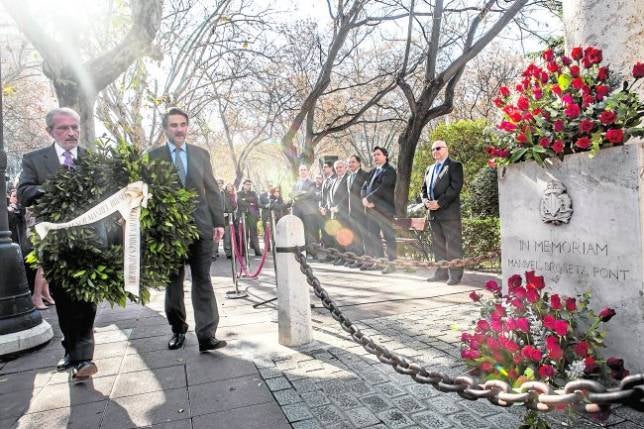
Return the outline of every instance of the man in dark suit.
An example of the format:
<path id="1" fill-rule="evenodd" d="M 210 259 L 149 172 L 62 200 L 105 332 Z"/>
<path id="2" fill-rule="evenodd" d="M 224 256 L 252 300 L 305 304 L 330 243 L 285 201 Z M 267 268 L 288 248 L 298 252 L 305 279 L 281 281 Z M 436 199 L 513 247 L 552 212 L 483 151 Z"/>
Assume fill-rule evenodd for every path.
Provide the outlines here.
<path id="1" fill-rule="evenodd" d="M 319 216 L 317 197 L 317 188 L 315 183 L 309 177 L 309 168 L 305 165 L 300 165 L 298 171 L 299 177 L 294 186 L 291 195 L 293 202 L 293 214 L 301 219 L 304 225 L 306 249 L 309 256 L 313 257 L 317 254 L 313 249 L 312 244 L 319 244 L 319 224 L 318 220 Z"/>
<path id="2" fill-rule="evenodd" d="M 329 203 L 329 196 L 331 188 L 335 179 L 335 175 L 332 161 L 326 161 L 323 165 L 322 170 L 324 178 L 321 189 L 319 204 L 320 222 L 321 240 L 323 247 L 333 247 L 334 241 L 335 241 L 333 237 L 327 233 L 327 222 L 330 218 Z M 329 255 L 326 260 L 333 260 Z"/>
<path id="3" fill-rule="evenodd" d="M 343 253 L 349 243 L 347 235 L 349 223 L 348 211 L 349 195 L 347 181 L 348 177 L 347 173 L 347 163 L 343 160 L 337 160 L 334 164 L 335 178 L 330 188 L 328 196 L 328 205 L 331 218 L 339 223 L 339 227 L 334 233 L 332 246 Z M 344 260 L 339 257 L 334 261 L 334 265 L 340 265 L 344 264 Z"/>
<path id="4" fill-rule="evenodd" d="M 463 184 L 463 168 L 460 162 L 450 159 L 447 145 L 444 141 L 438 140 L 432 144 L 432 155 L 436 162 L 426 169 L 422 186 L 422 198 L 425 206 L 429 211 L 428 215 L 431 229 L 433 250 L 436 261 L 463 258 L 460 195 Z M 447 285 L 456 285 L 462 280 L 463 268 L 440 269 L 440 267 L 428 281 L 447 281 Z"/>
<path id="5" fill-rule="evenodd" d="M 397 255 L 397 248 L 395 235 L 392 225 L 393 218 L 395 213 L 394 193 L 397 176 L 395 169 L 388 163 L 388 153 L 386 149 L 377 146 L 372 149 L 373 160 L 376 167 L 372 169 L 363 185 L 362 192 L 362 204 L 366 208 L 367 222 L 367 236 L 365 242 L 365 249 L 368 254 L 375 257 L 384 257 L 384 252 L 381 239 L 381 232 L 386 242 L 387 256 L 390 262 L 383 271 L 383 275 L 395 271 L 394 261 Z M 373 265 L 363 264 L 359 269 L 364 270 L 373 269 Z"/>
<path id="6" fill-rule="evenodd" d="M 347 184 L 349 192 L 349 201 L 347 209 L 349 217 L 349 227 L 353 234 L 353 238 L 351 243 L 346 249 L 358 255 L 364 255 L 364 238 L 366 234 L 366 218 L 365 209 L 362 204 L 361 189 L 369 174 L 361 168 L 361 158 L 354 154 L 349 158 L 348 165 L 349 170 L 348 175 Z M 354 268 L 362 264 L 355 262 L 350 262 L 345 264 Z"/>
<path id="7" fill-rule="evenodd" d="M 168 162 L 176 168 L 181 186 L 194 192 L 198 195 L 197 207 L 193 215 L 195 223 L 199 231 L 199 238 L 190 245 L 187 262 L 191 267 L 192 285 L 191 294 L 196 326 L 195 331 L 201 352 L 218 349 L 226 346 L 226 341 L 216 339 L 215 335 L 219 320 L 217 305 L 210 277 L 211 256 L 213 249 L 213 238 L 221 239 L 224 232 L 224 222 L 223 209 L 218 185 L 213 176 L 209 153 L 204 149 L 186 143 L 189 121 L 188 115 L 180 109 L 172 107 L 162 116 L 162 125 L 168 142 L 164 145 L 149 152 L 150 159 L 161 159 Z M 185 270 L 183 265 L 171 278 L 166 290 L 165 305 L 166 316 L 172 328 L 173 335 L 168 343 L 168 349 L 177 349 L 183 346 L 188 327 L 184 302 L 184 292 L 183 285 Z"/>
<path id="8" fill-rule="evenodd" d="M 55 140 L 50 146 L 25 154 L 22 161 L 22 170 L 18 187 L 18 199 L 22 205 L 28 207 L 36 203 L 44 193 L 42 186 L 47 180 L 54 176 L 59 168 L 74 168 L 76 161 L 86 153 L 85 149 L 79 147 L 80 127 L 80 118 L 77 112 L 69 108 L 58 108 L 50 111 L 46 116 L 47 133 Z M 60 372 L 72 367 L 72 377 L 76 380 L 88 379 L 98 371 L 93 361 L 94 345 L 93 325 L 96 313 L 96 304 L 77 300 L 53 282 L 49 282 L 50 289 L 55 299 L 59 325 L 63 335 L 62 344 L 66 355 L 57 363 L 57 368 Z"/>
<path id="9" fill-rule="evenodd" d="M 246 235 L 248 238 L 250 246 L 253 250 L 256 256 L 261 256 L 262 253 L 258 241 L 257 223 L 259 219 L 259 204 L 258 197 L 255 191 L 252 190 L 252 181 L 248 179 L 243 182 L 242 190 L 237 195 L 237 199 L 239 206 L 240 212 L 245 214 L 245 221 Z"/>

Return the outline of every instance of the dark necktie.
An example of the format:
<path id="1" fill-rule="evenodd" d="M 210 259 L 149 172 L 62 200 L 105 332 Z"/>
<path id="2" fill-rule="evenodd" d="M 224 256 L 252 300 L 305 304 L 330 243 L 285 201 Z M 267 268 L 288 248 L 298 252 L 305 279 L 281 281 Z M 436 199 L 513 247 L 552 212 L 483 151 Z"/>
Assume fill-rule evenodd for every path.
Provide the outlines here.
<path id="1" fill-rule="evenodd" d="M 181 183 L 181 184 L 185 186 L 186 175 L 186 171 L 185 166 L 182 159 L 181 154 L 183 152 L 183 148 L 176 148 L 175 151 L 175 167 L 179 176 Z"/>
<path id="2" fill-rule="evenodd" d="M 371 191 L 374 183 L 377 177 L 381 174 L 382 170 L 380 167 L 378 167 L 372 177 L 369 184 L 368 190 Z"/>
<path id="3" fill-rule="evenodd" d="M 68 150 L 64 151 L 63 154 L 64 160 L 62 165 L 68 168 L 73 168 L 74 164 L 74 160 L 72 155 L 70 151 Z"/>

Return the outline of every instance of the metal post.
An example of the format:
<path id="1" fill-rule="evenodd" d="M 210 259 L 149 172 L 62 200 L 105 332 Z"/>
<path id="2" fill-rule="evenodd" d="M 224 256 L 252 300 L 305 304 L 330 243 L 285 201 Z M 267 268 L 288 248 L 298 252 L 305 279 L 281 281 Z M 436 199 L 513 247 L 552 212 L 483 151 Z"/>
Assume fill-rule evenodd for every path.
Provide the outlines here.
<path id="1" fill-rule="evenodd" d="M 236 260 L 236 237 L 232 236 L 236 233 L 234 229 L 233 213 L 228 213 L 229 223 L 229 229 L 231 249 L 232 257 L 231 259 L 232 277 L 235 288 L 235 290 L 231 291 L 226 291 L 225 298 L 234 299 L 243 298 L 247 296 L 247 292 L 240 292 L 238 282 L 239 284 L 239 278 L 237 273 Z"/>
<path id="2" fill-rule="evenodd" d="M 50 340 L 54 336 L 50 325 L 42 319 L 41 313 L 34 308 L 27 282 L 22 253 L 19 246 L 12 242 L 9 228 L 6 193 L 7 189 L 6 177 L 7 155 L 4 149 L 3 120 L 3 113 L 2 57 L 0 51 L 0 188 L 5 195 L 0 195 L 0 356 L 11 354 L 37 346 Z"/>
<path id="3" fill-rule="evenodd" d="M 266 226 L 270 225 L 270 236 L 271 254 L 273 258 L 274 273 L 275 277 L 276 285 L 277 287 L 278 282 L 277 278 L 278 274 L 277 270 L 275 244 L 275 225 L 274 212 L 275 211 L 271 210 L 269 216 L 269 221 L 265 222 Z M 257 308 L 261 306 L 277 300 L 277 296 L 253 305 L 253 308 Z"/>
<path id="4" fill-rule="evenodd" d="M 246 264 L 246 269 L 250 271 L 250 265 L 249 252 L 248 239 L 249 239 L 246 226 L 246 213 L 242 212 L 241 218 L 242 222 L 243 242 L 244 253 L 244 257 Z"/>

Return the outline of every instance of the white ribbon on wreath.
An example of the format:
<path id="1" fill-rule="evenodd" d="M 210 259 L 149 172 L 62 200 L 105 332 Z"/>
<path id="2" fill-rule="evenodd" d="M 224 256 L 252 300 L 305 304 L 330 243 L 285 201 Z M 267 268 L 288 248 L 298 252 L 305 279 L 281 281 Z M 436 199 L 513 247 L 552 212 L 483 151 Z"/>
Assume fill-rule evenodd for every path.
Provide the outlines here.
<path id="1" fill-rule="evenodd" d="M 148 190 L 148 185 L 140 180 L 129 184 L 103 201 L 71 221 L 60 223 L 41 222 L 35 225 L 35 229 L 40 238 L 44 239 L 50 231 L 91 224 L 103 219 L 118 211 L 125 220 L 124 237 L 124 276 L 125 290 L 137 296 L 139 295 L 140 275 L 140 221 L 141 207 L 147 207 L 147 202 L 152 195 Z"/>

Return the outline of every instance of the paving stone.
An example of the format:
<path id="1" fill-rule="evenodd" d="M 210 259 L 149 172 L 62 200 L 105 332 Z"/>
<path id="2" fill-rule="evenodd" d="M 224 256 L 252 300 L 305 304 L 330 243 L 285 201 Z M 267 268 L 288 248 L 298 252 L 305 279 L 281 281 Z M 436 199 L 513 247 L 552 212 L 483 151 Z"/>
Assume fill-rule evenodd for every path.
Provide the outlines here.
<path id="1" fill-rule="evenodd" d="M 642 412 L 638 411 L 633 408 L 624 406 L 613 409 L 613 413 L 621 417 L 631 421 L 639 425 L 644 427 L 644 415 Z"/>
<path id="2" fill-rule="evenodd" d="M 144 370 L 149 370 L 180 365 L 184 365 L 186 362 L 186 357 L 183 350 L 166 350 L 168 349 L 138 354 L 130 354 L 126 356 L 123 363 L 122 373 Z"/>
<path id="3" fill-rule="evenodd" d="M 294 404 L 286 405 L 282 406 L 282 410 L 286 416 L 289 422 L 292 422 L 309 419 L 313 417 L 308 407 L 302 402 Z"/>
<path id="4" fill-rule="evenodd" d="M 114 357 L 112 358 L 102 359 L 94 361 L 98 369 L 98 373 L 94 377 L 116 376 L 119 372 L 123 358 L 121 357 Z M 53 374 L 48 384 L 65 383 L 69 383 L 69 373 L 66 371 L 62 372 L 57 372 Z"/>
<path id="5" fill-rule="evenodd" d="M 426 400 L 431 409 L 433 409 L 443 414 L 452 414 L 458 412 L 463 411 L 461 407 L 457 405 L 456 399 L 456 395 L 452 393 L 443 393 L 439 395 Z"/>
<path id="6" fill-rule="evenodd" d="M 180 420 L 164 423 L 157 424 L 147 427 L 150 429 L 192 429 L 192 423 L 191 419 L 183 419 L 185 420 Z"/>
<path id="7" fill-rule="evenodd" d="M 140 354 L 153 351 L 162 350 L 168 350 L 167 345 L 168 341 L 171 335 L 167 333 L 165 335 L 153 337 L 137 339 L 130 339 L 128 347 L 126 351 L 127 354 Z"/>
<path id="8" fill-rule="evenodd" d="M 310 392 L 318 390 L 318 387 L 315 380 L 311 379 L 302 379 L 300 380 L 296 380 L 291 383 L 296 390 L 301 393 L 302 392 Z"/>
<path id="9" fill-rule="evenodd" d="M 114 390 L 111 396 L 113 398 L 168 389 L 185 387 L 186 383 L 185 370 L 181 367 L 171 367 L 152 370 L 148 370 L 121 374 L 118 376 Z"/>
<path id="10" fill-rule="evenodd" d="M 265 379 L 273 378 L 277 377 L 282 376 L 282 372 L 277 369 L 277 368 L 273 367 L 271 368 L 263 368 L 259 370 L 261 376 Z"/>
<path id="11" fill-rule="evenodd" d="M 302 399 L 294 389 L 285 389 L 287 390 L 282 390 L 274 392 L 273 394 L 275 398 L 280 405 L 287 405 L 295 403 L 302 401 Z"/>
<path id="12" fill-rule="evenodd" d="M 238 357 L 216 352 L 211 353 L 200 353 L 192 358 L 186 358 L 186 371 L 189 385 L 193 385 L 238 377 L 253 375 L 259 375 L 256 367 L 251 361 L 245 360 Z"/>
<path id="13" fill-rule="evenodd" d="M 412 415 L 412 419 L 416 422 L 423 427 L 430 429 L 445 429 L 453 427 L 452 423 L 444 417 L 438 413 L 434 411 L 425 411 Z"/>
<path id="14" fill-rule="evenodd" d="M 125 329 L 121 330 L 115 330 L 102 332 L 94 334 L 95 344 L 103 344 L 119 342 L 127 341 L 132 333 L 133 329 Z"/>
<path id="15" fill-rule="evenodd" d="M 292 387 L 289 381 L 284 377 L 276 377 L 278 378 L 273 378 L 265 380 L 266 383 L 268 387 L 271 391 L 276 391 L 281 390 L 288 389 Z"/>
<path id="16" fill-rule="evenodd" d="M 461 412 L 449 416 L 449 419 L 459 427 L 465 429 L 484 429 L 489 428 L 486 421 L 481 417 L 471 413 Z"/>
<path id="17" fill-rule="evenodd" d="M 435 389 L 431 386 L 426 384 L 415 383 L 404 387 L 411 393 L 411 394 L 418 398 L 423 399 L 428 399 L 439 395 L 440 393 Z"/>
<path id="18" fill-rule="evenodd" d="M 611 428 L 609 429 L 641 429 L 643 426 L 638 425 L 630 421 L 625 421 L 609 427 Z"/>
<path id="19" fill-rule="evenodd" d="M 313 419 L 307 419 L 309 420 L 304 420 L 292 423 L 292 428 L 295 429 L 327 429 L 321 425 L 317 420 Z"/>
<path id="20" fill-rule="evenodd" d="M 33 388 L 44 387 L 55 373 L 52 371 L 45 371 L 41 370 L 39 371 L 29 371 L 17 373 L 0 375 L 0 395 L 10 393 L 14 393 L 21 390 L 32 390 Z"/>
<path id="21" fill-rule="evenodd" d="M 30 428 L 58 428 L 77 429 L 98 428 L 100 424 L 104 408 L 107 401 L 103 401 L 90 403 L 33 413 L 23 415 L 14 427 L 21 429 Z"/>
<path id="22" fill-rule="evenodd" d="M 273 398 L 259 376 L 249 376 L 196 385 L 188 387 L 189 397 L 192 416 L 227 410 L 234 408 L 270 402 L 273 402 Z"/>
<path id="23" fill-rule="evenodd" d="M 495 428 L 504 429 L 516 429 L 521 423 L 521 418 L 513 414 L 508 413 L 504 412 L 491 416 L 485 418 L 485 420 L 489 422 L 491 427 Z"/>
<path id="24" fill-rule="evenodd" d="M 94 378 L 78 384 L 68 383 L 55 384 L 44 387 L 36 397 L 29 402 L 27 401 L 29 408 L 28 412 L 30 413 L 66 407 L 73 407 L 77 405 L 100 401 L 105 402 L 113 388 L 115 382 L 116 376 L 109 376 L 105 377 Z"/>
<path id="25" fill-rule="evenodd" d="M 334 392 L 336 393 L 331 393 L 327 394 L 331 401 L 339 407 L 344 410 L 353 408 L 358 407 L 362 404 L 351 394 L 341 393 Z"/>
<path id="26" fill-rule="evenodd" d="M 323 406 L 311 408 L 311 412 L 323 425 L 327 425 L 336 424 L 343 422 L 345 418 L 338 408 L 332 405 L 325 405 Z"/>
<path id="27" fill-rule="evenodd" d="M 379 419 L 388 427 L 394 429 L 400 428 L 404 428 L 414 424 L 414 421 L 412 420 L 399 410 L 395 409 L 384 411 L 376 414 Z"/>
<path id="28" fill-rule="evenodd" d="M 459 406 L 463 408 L 464 410 L 469 412 L 473 412 L 481 416 L 487 416 L 496 414 L 500 411 L 498 406 L 493 405 L 486 400 L 476 400 L 474 401 L 464 400 L 458 402 Z"/>
<path id="29" fill-rule="evenodd" d="M 407 395 L 402 397 L 394 398 L 391 401 L 394 406 L 404 412 L 408 414 L 426 409 L 426 405 L 425 405 L 411 395 Z"/>
<path id="30" fill-rule="evenodd" d="M 377 389 L 382 392 L 389 397 L 393 397 L 400 396 L 406 394 L 406 391 L 401 389 L 394 384 L 392 383 L 386 383 L 384 384 L 380 384 L 376 386 Z"/>
<path id="31" fill-rule="evenodd" d="M 371 395 L 360 398 L 360 401 L 366 405 L 371 411 L 378 412 L 390 408 L 391 404 L 383 397 L 376 394 Z"/>
<path id="32" fill-rule="evenodd" d="M 380 423 L 380 421 L 368 408 L 362 407 L 351 409 L 345 412 L 355 427 L 361 428 L 371 426 Z"/>
<path id="33" fill-rule="evenodd" d="M 305 392 L 300 393 L 301 398 L 306 402 L 309 407 L 315 407 L 323 405 L 330 404 L 330 399 L 320 390 L 315 390 L 317 391 Z"/>
<path id="34" fill-rule="evenodd" d="M 362 396 L 369 393 L 373 392 L 372 388 L 362 381 L 355 381 L 357 382 L 353 382 L 347 383 L 346 388 L 351 392 L 359 396 Z"/>
<path id="35" fill-rule="evenodd" d="M 368 372 L 362 372 L 358 374 L 361 377 L 366 381 L 371 384 L 375 384 L 384 383 L 390 381 L 388 377 L 378 371 L 370 371 Z"/>
<path id="36" fill-rule="evenodd" d="M 189 416 L 189 407 L 187 391 L 183 389 L 172 389 L 117 398 L 109 400 L 101 428 L 112 428 L 116 429 L 137 426 L 143 426 L 169 422 L 175 420 L 182 420 Z"/>
<path id="37" fill-rule="evenodd" d="M 201 415 L 193 418 L 193 429 L 231 428 L 260 428 L 283 429 L 290 429 L 291 427 L 278 405 L 273 402 L 247 406 L 210 414 Z"/>

